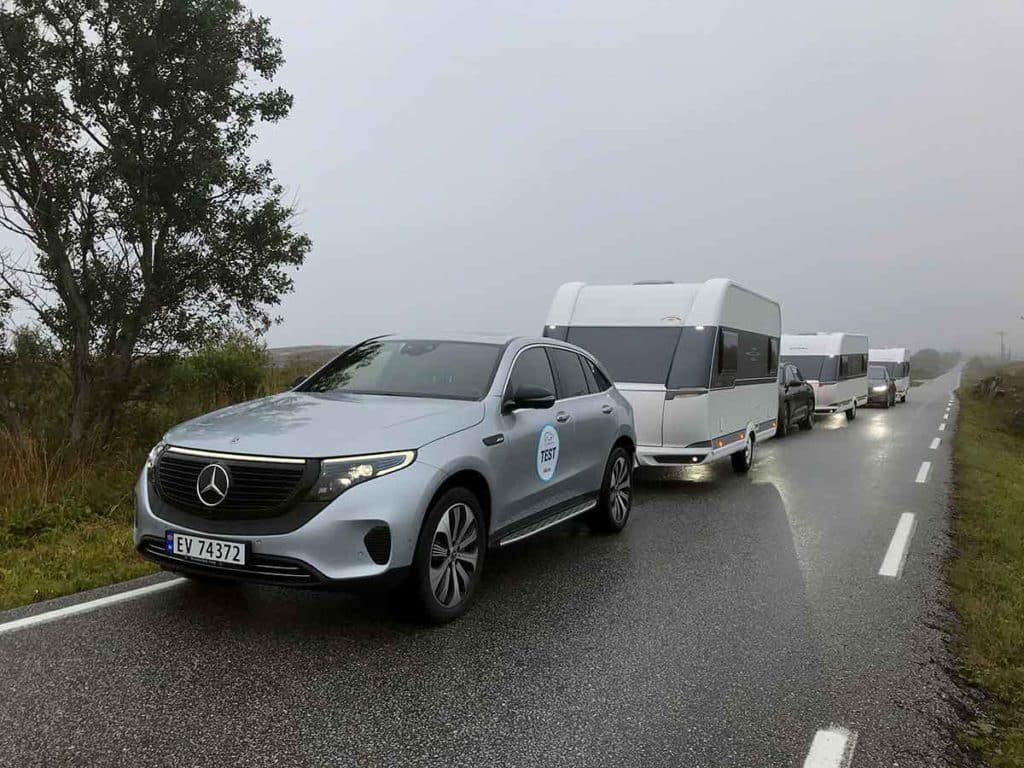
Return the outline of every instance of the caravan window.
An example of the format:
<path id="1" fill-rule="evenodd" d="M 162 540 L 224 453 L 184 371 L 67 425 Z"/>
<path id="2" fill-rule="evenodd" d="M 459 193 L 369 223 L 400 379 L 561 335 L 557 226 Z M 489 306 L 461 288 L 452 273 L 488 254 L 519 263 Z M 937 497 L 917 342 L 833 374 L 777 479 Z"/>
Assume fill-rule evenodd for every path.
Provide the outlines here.
<path id="1" fill-rule="evenodd" d="M 629 326 L 589 327 L 576 326 L 568 328 L 566 341 L 588 351 L 602 363 L 616 382 L 663 384 L 667 379 L 680 334 L 680 327 L 651 327 Z"/>
<path id="2" fill-rule="evenodd" d="M 834 356 L 814 355 L 785 355 L 780 359 L 786 363 L 790 363 L 796 366 L 805 380 L 818 381 L 824 383 L 832 383 L 837 381 L 839 370 L 839 358 Z"/>
<path id="3" fill-rule="evenodd" d="M 711 367 L 715 344 L 717 328 L 706 326 L 699 330 L 694 327 L 683 327 L 680 333 L 666 387 L 672 389 L 697 388 L 708 388 L 710 379 Z"/>
<path id="4" fill-rule="evenodd" d="M 719 334 L 714 378 L 712 382 L 712 388 L 730 387 L 734 386 L 736 380 L 739 351 L 739 336 L 737 332 L 721 329 Z"/>

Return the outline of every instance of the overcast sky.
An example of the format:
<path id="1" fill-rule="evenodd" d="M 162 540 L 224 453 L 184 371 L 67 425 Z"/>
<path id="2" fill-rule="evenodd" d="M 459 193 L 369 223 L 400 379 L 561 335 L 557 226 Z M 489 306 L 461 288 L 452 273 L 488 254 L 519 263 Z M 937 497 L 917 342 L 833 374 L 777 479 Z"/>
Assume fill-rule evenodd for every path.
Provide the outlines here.
<path id="1" fill-rule="evenodd" d="M 256 12 L 270 16 L 288 59 L 277 81 L 295 95 L 294 111 L 284 123 L 264 128 L 257 153 L 268 157 L 301 210 L 300 224 L 315 246 L 279 311 L 285 321 L 270 332 L 271 345 L 342 343 L 385 331 L 494 330 L 539 333 L 554 289 L 563 281 L 626 282 L 649 278 L 690 282 L 725 276 L 781 300 L 785 330 L 847 330 L 869 332 L 873 345 L 935 346 L 997 351 L 996 330 L 1007 329 L 1016 353 L 1024 356 L 1024 100 L 1024 3 L 952 0 L 821 2 L 817 0 L 646 3 L 639 0 L 492 3 L 325 0 L 248 0 Z"/>

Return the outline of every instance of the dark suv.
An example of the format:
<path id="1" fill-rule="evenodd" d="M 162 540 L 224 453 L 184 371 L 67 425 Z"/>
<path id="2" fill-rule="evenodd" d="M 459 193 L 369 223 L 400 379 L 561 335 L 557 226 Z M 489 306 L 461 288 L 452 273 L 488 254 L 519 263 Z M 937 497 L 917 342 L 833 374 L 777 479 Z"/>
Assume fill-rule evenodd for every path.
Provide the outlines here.
<path id="1" fill-rule="evenodd" d="M 812 428 L 815 408 L 815 397 L 813 388 L 802 376 L 798 368 L 791 363 L 782 363 L 779 367 L 778 381 L 779 389 L 779 403 L 777 437 L 786 437 L 792 424 L 798 424 L 801 429 L 808 430 Z"/>
<path id="2" fill-rule="evenodd" d="M 868 369 L 868 377 L 869 391 L 868 404 L 880 405 L 884 408 L 888 408 L 896 403 L 896 383 L 884 366 L 870 365 Z"/>

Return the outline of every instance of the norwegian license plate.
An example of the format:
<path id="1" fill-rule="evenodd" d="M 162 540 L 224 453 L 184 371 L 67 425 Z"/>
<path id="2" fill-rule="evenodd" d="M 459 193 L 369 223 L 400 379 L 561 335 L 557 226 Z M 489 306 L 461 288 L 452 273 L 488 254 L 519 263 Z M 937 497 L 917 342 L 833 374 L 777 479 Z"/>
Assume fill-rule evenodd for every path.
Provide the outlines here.
<path id="1" fill-rule="evenodd" d="M 242 543 L 208 538 L 168 531 L 165 537 L 165 549 L 168 554 L 203 561 L 236 565 L 246 565 L 246 546 Z"/>

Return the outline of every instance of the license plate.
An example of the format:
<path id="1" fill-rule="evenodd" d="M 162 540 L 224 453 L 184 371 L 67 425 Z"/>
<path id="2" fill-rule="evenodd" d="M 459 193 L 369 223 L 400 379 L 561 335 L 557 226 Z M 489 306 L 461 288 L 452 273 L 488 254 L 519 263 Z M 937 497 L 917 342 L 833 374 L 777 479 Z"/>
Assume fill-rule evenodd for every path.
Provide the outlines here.
<path id="1" fill-rule="evenodd" d="M 245 565 L 246 559 L 246 546 L 242 543 L 213 539 L 168 531 L 165 537 L 165 549 L 168 554 L 204 561 L 237 565 Z"/>

